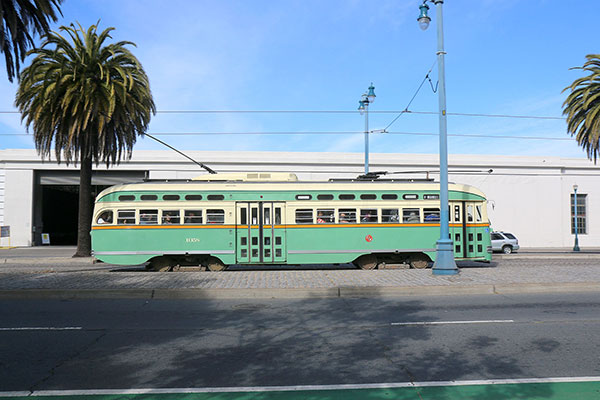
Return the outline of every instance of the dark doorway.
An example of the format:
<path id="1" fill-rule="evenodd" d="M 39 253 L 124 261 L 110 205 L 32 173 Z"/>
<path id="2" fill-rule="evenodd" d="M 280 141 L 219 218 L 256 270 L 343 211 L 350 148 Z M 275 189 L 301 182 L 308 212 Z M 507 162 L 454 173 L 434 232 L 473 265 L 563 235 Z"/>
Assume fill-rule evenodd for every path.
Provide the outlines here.
<path id="1" fill-rule="evenodd" d="M 34 199 L 32 237 L 33 245 L 42 245 L 42 233 L 49 233 L 50 245 L 68 245 L 72 246 L 77 244 L 77 239 L 79 192 L 79 171 L 75 170 L 64 171 L 60 170 L 37 170 L 33 194 Z M 147 171 L 94 171 L 92 175 L 92 192 L 90 198 L 90 205 L 94 202 L 95 198 L 102 190 L 113 185 L 128 182 L 142 182 L 147 175 Z"/>
<path id="2" fill-rule="evenodd" d="M 79 192 L 79 186 L 73 185 L 42 185 L 42 229 L 43 233 L 48 233 L 50 237 L 50 244 L 55 245 L 77 245 L 78 212 Z M 92 188 L 92 195 L 90 199 L 90 204 L 93 204 L 95 196 L 101 191 L 108 186 L 94 185 Z"/>

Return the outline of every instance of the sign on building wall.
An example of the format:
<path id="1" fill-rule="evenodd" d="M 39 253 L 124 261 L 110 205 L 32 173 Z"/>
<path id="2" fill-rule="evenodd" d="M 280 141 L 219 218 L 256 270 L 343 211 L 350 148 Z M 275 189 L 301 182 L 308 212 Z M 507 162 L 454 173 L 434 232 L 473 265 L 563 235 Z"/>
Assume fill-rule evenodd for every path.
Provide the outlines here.
<path id="1" fill-rule="evenodd" d="M 0 247 L 3 247 L 4 243 L 4 241 L 3 239 L 7 238 L 7 244 L 9 248 L 10 246 L 10 226 L 0 226 Z"/>

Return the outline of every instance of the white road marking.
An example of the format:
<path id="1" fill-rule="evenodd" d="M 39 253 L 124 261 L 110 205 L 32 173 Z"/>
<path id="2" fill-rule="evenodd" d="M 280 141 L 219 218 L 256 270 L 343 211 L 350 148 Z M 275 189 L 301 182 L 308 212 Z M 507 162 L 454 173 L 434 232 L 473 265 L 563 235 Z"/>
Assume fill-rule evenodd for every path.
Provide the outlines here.
<path id="1" fill-rule="evenodd" d="M 392 322 L 391 325 L 394 326 L 413 326 L 434 325 L 459 324 L 475 324 L 498 323 L 514 323 L 514 320 L 472 320 L 470 321 L 434 321 L 400 322 Z"/>
<path id="2" fill-rule="evenodd" d="M 81 327 L 0 327 L 0 331 L 50 331 L 71 330 L 79 330 L 84 329 Z"/>
<path id="3" fill-rule="evenodd" d="M 241 392 L 260 392 L 293 391 L 355 390 L 360 389 L 381 389 L 415 387 L 467 386 L 480 385 L 501 385 L 505 384 L 558 383 L 600 382 L 600 376 L 592 376 L 588 377 L 565 377 L 543 378 L 505 379 L 477 380 L 454 381 L 410 382 L 365 384 L 317 385 L 281 386 L 253 387 L 226 387 L 204 388 L 169 388 L 119 389 L 71 390 L 43 390 L 31 392 L 0 392 L 0 397 L 55 396 L 110 395 L 145 394 L 168 394 L 191 393 L 218 393 Z"/>

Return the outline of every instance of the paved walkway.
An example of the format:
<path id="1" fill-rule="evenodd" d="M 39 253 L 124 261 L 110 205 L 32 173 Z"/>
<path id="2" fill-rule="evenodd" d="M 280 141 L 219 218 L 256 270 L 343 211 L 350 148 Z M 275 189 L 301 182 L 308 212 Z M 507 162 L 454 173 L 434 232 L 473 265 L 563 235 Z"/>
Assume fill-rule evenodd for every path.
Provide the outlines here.
<path id="1" fill-rule="evenodd" d="M 382 270 L 364 271 L 345 266 L 336 267 L 329 265 L 307 268 L 280 269 L 268 268 L 257 270 L 237 267 L 221 272 L 148 272 L 138 266 L 126 267 L 94 263 L 92 258 L 71 258 L 74 248 L 32 248 L 0 250 L 0 298 L 27 297 L 87 297 L 198 298 L 269 298 L 371 296 L 429 294 L 437 295 L 469 293 L 484 294 L 524 292 L 585 291 L 600 291 L 600 251 L 585 251 L 578 254 L 562 251 L 525 251 L 507 256 L 495 256 L 492 263 L 460 263 L 460 274 L 452 276 L 434 276 L 431 270 Z"/>

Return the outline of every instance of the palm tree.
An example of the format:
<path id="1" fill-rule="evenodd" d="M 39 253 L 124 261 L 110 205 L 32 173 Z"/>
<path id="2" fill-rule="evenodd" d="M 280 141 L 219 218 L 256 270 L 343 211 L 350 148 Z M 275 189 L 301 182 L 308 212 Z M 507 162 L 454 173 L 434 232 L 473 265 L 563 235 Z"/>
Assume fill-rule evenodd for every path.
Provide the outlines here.
<path id="1" fill-rule="evenodd" d="M 98 35 L 96 24 L 85 30 L 80 25 L 77 29 L 72 23 L 69 27 L 61 26 L 59 31 L 68 35 L 68 39 L 55 31 L 48 33 L 39 49 L 31 50 L 28 54 L 35 55 L 30 65 L 21 72 L 15 104 L 19 109 L 28 130 L 32 127 L 37 151 L 43 157 L 50 157 L 53 143 L 56 159 L 60 163 L 63 155 L 67 164 L 80 162 L 80 182 L 77 256 L 89 256 L 91 252 L 91 242 L 90 235 L 92 207 L 91 186 L 92 163 L 118 164 L 123 156 L 130 158 L 137 136 L 144 134 L 156 109 L 151 93 L 148 78 L 139 61 L 125 46 L 136 44 L 125 41 L 104 45 L 106 39 L 111 38 L 110 33 L 114 28 L 108 28 Z"/>
<path id="2" fill-rule="evenodd" d="M 28 48 L 33 45 L 33 39 L 29 31 L 42 35 L 47 33 L 49 29 L 49 21 L 57 22 L 57 13 L 62 15 L 59 6 L 62 0 L 0 0 L 0 52 L 4 53 L 8 78 L 11 83 L 14 77 L 18 75 L 20 68 L 20 63 L 24 60 Z"/>
<path id="3" fill-rule="evenodd" d="M 563 92 L 570 88 L 571 92 L 563 104 L 563 115 L 567 115 L 567 128 L 571 136 L 576 135 L 576 139 L 580 146 L 586 151 L 588 158 L 593 159 L 595 164 L 600 154 L 600 54 L 591 54 L 586 56 L 587 62 L 581 67 L 576 67 L 571 69 L 580 69 L 588 73 L 588 76 L 577 79 L 568 87 L 563 90 Z"/>

